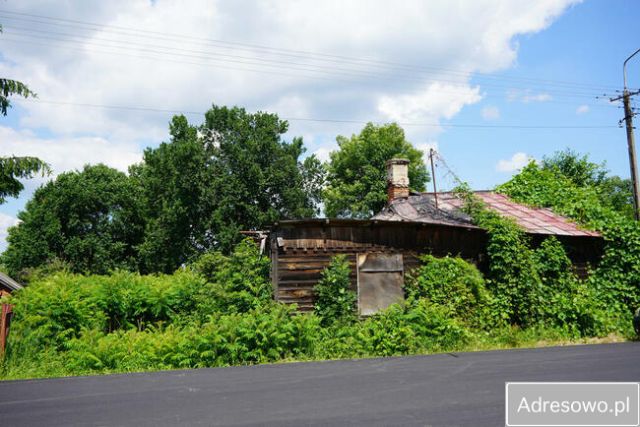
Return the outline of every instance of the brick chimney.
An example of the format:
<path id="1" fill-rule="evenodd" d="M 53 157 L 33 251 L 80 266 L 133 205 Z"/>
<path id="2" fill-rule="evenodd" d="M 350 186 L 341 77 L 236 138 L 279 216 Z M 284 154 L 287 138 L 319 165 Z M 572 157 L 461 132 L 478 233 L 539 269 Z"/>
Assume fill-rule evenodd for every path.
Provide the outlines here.
<path id="1" fill-rule="evenodd" d="M 409 185 L 408 168 L 409 160 L 400 158 L 395 158 L 386 162 L 387 174 L 387 186 L 388 202 L 390 203 L 394 200 L 400 198 L 405 198 L 409 196 Z"/>

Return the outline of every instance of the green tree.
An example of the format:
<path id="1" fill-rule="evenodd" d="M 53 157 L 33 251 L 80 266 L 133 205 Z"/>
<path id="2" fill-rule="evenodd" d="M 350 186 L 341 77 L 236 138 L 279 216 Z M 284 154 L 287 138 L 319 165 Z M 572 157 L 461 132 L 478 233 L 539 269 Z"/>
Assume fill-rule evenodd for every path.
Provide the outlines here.
<path id="1" fill-rule="evenodd" d="M 542 162 L 542 170 L 552 172 L 568 179 L 578 187 L 583 188 L 589 187 L 596 190 L 602 203 L 630 218 L 633 218 L 633 204 L 631 180 L 609 175 L 604 163 L 599 164 L 591 162 L 587 155 L 581 155 L 569 148 L 563 151 L 559 151 L 548 157 L 545 156 Z"/>
<path id="2" fill-rule="evenodd" d="M 423 159 L 423 153 L 406 140 L 404 132 L 396 123 L 378 126 L 369 122 L 360 133 L 349 138 L 342 136 L 337 137 L 339 149 L 331 153 L 328 165 L 327 186 L 323 194 L 326 215 L 330 217 L 343 217 L 366 218 L 370 217 L 382 209 L 387 201 L 386 188 L 386 161 L 398 156 L 409 159 L 409 176 L 411 189 L 415 191 L 424 191 L 429 178 Z"/>
<path id="3" fill-rule="evenodd" d="M 274 114 L 260 112 L 252 114 L 239 107 L 229 108 L 215 106 L 205 114 L 205 123 L 202 130 L 205 135 L 205 143 L 215 147 L 215 172 L 212 185 L 208 187 L 211 191 L 211 198 L 216 204 L 209 228 L 227 239 L 219 239 L 223 249 L 228 250 L 232 247 L 228 244 L 237 242 L 237 232 L 241 229 L 258 229 L 270 225 L 279 219 L 311 217 L 316 213 L 319 200 L 319 183 L 323 180 L 320 165 L 314 155 L 309 157 L 302 163 L 300 159 L 305 150 L 302 138 L 296 138 L 290 143 L 282 141 L 282 135 L 288 131 L 288 123 Z"/>
<path id="4" fill-rule="evenodd" d="M 193 255 L 199 247 L 209 246 L 206 241 L 205 218 L 210 215 L 214 201 L 207 197 L 207 187 L 211 182 L 212 168 L 211 154 L 207 152 L 207 147 L 198 139 L 197 129 L 189 124 L 184 116 L 175 116 L 170 125 L 170 141 L 154 149 L 149 148 L 144 151 L 144 163 L 130 167 L 131 178 L 136 182 L 146 224 L 143 241 L 139 248 L 140 266 L 143 271 L 162 271 L 171 272 Z"/>
<path id="5" fill-rule="evenodd" d="M 18 216 L 21 221 L 18 225 L 10 228 L 7 240 L 9 244 L 1 259 L 11 274 L 19 276 L 29 269 L 42 266 L 55 261 L 62 261 L 73 271 L 87 273 L 104 273 L 117 268 L 135 269 L 137 257 L 136 248 L 141 239 L 143 226 L 135 193 L 135 188 L 127 175 L 104 165 L 87 166 L 81 171 L 63 173 L 37 190 L 22 212 Z"/>
<path id="6" fill-rule="evenodd" d="M 598 187 L 601 200 L 607 205 L 626 216 L 628 218 L 634 218 L 633 201 L 633 189 L 631 179 L 628 178 L 624 179 L 618 176 L 608 176 L 600 183 Z"/>
<path id="7" fill-rule="evenodd" d="M 251 114 L 241 108 L 218 107 L 214 105 L 205 115 L 205 123 L 199 127 L 193 126 L 182 116 L 174 117 L 171 126 L 171 140 L 155 149 L 146 150 L 143 164 L 132 168 L 132 174 L 138 182 L 145 205 L 145 216 L 148 222 L 144 240 L 140 248 L 143 269 L 147 271 L 171 271 L 208 249 L 218 249 L 228 253 L 241 238 L 239 231 L 261 229 L 282 218 L 312 217 L 317 211 L 324 172 L 318 160 L 313 156 L 300 160 L 305 150 L 301 137 L 289 142 L 281 140 L 289 125 L 274 114 L 260 112 Z"/>
<path id="8" fill-rule="evenodd" d="M 570 149 L 566 149 L 563 151 L 556 151 L 553 155 L 544 157 L 542 163 L 542 169 L 556 172 L 568 178 L 576 185 L 580 187 L 599 185 L 605 178 L 608 172 L 604 164 L 597 164 L 590 161 L 587 155 L 581 155 Z"/>

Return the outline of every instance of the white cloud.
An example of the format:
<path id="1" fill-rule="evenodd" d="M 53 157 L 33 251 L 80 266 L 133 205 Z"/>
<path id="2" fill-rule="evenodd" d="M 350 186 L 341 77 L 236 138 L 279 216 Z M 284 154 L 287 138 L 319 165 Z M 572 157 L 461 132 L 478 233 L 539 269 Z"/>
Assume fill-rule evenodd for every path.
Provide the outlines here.
<path id="1" fill-rule="evenodd" d="M 312 154 L 315 154 L 318 159 L 324 162 L 328 161 L 330 158 L 330 152 L 334 150 L 334 149 L 329 148 L 325 147 L 322 147 L 318 149 Z"/>
<path id="2" fill-rule="evenodd" d="M 543 92 L 539 93 L 534 93 L 530 90 L 511 89 L 507 91 L 507 101 L 519 101 L 523 103 L 539 102 L 543 102 L 550 101 L 553 99 L 551 95 L 547 93 Z"/>
<path id="3" fill-rule="evenodd" d="M 25 81 L 39 96 L 39 101 L 15 101 L 20 109 L 11 110 L 22 130 L 0 127 L 0 155 L 36 155 L 51 163 L 56 172 L 82 167 L 86 163 L 103 162 L 122 170 L 142 157 L 139 147 L 165 141 L 172 112 L 138 111 L 65 105 L 71 103 L 148 107 L 163 110 L 203 112 L 212 104 L 245 106 L 248 110 L 273 110 L 284 117 L 306 117 L 353 120 L 357 123 L 291 121 L 290 135 L 304 135 L 311 151 L 326 159 L 338 134 L 348 136 L 362 129 L 361 121 L 429 122 L 438 125 L 444 119 L 453 119 L 465 106 L 479 102 L 484 93 L 482 87 L 469 84 L 474 72 L 492 73 L 513 66 L 518 54 L 517 36 L 543 31 L 576 0 L 482 0 L 461 2 L 452 8 L 450 1 L 407 0 L 393 5 L 391 14 L 388 0 L 307 0 L 293 1 L 273 0 L 253 1 L 193 0 L 185 3 L 171 0 L 70 0 L 63 2 L 24 0 L 7 5 L 12 11 L 67 19 L 64 26 L 17 21 L 8 15 L 3 18 L 4 32 L 0 37 L 0 75 Z M 431 141 L 442 129 L 438 127 L 407 126 L 410 141 Z M 30 31 L 47 31 L 72 34 L 66 38 L 49 33 L 40 33 L 41 38 L 27 37 L 15 28 L 28 25 Z M 545 101 L 546 94 L 521 93 L 521 102 Z M 97 23 L 93 26 L 71 25 L 73 20 Z M 289 50 L 255 49 L 248 45 L 258 45 Z M 199 113 L 188 117 L 196 123 L 203 119 Z M 300 51 L 324 54 L 317 57 Z M 409 68 L 392 64 L 412 64 Z"/>
<path id="4" fill-rule="evenodd" d="M 579 115 L 588 113 L 590 110 L 589 106 L 587 105 L 580 105 L 576 110 L 576 114 L 578 114 Z"/>
<path id="5" fill-rule="evenodd" d="M 0 254 L 6 249 L 6 239 L 8 235 L 8 228 L 12 226 L 17 225 L 19 221 L 18 219 L 6 214 L 0 212 Z"/>
<path id="6" fill-rule="evenodd" d="M 482 118 L 485 120 L 496 120 L 500 118 L 500 111 L 497 107 L 493 106 L 485 106 L 481 111 Z"/>
<path id="7" fill-rule="evenodd" d="M 40 138 L 30 131 L 19 131 L 0 125 L 0 156 L 35 156 L 50 164 L 53 170 L 54 175 L 67 170 L 80 169 L 86 164 L 102 163 L 125 172 L 129 165 L 141 161 L 142 153 L 136 144 L 130 143 L 115 143 L 99 137 L 74 137 Z"/>
<path id="8" fill-rule="evenodd" d="M 496 170 L 500 172 L 514 172 L 520 170 L 530 162 L 532 158 L 523 152 L 518 152 L 513 155 L 510 159 L 506 160 L 499 160 L 496 166 Z"/>
<path id="9" fill-rule="evenodd" d="M 437 141 L 433 140 L 423 143 L 414 143 L 413 145 L 419 150 L 423 152 L 423 158 L 425 162 L 427 161 L 429 153 L 431 149 L 435 150 L 437 152 L 439 148 L 439 145 Z"/>
<path id="10" fill-rule="evenodd" d="M 378 101 L 378 110 L 386 119 L 402 123 L 422 123 L 434 126 L 427 127 L 427 133 L 437 133 L 440 129 L 440 119 L 450 119 L 460 112 L 464 106 L 478 102 L 481 98 L 479 87 L 470 87 L 466 85 L 455 85 L 436 83 L 431 83 L 422 90 L 414 93 L 394 96 L 381 96 Z"/>
<path id="11" fill-rule="evenodd" d="M 524 103 L 535 102 L 544 102 L 552 100 L 552 96 L 547 93 L 541 93 L 537 94 L 525 95 L 521 98 Z"/>
<path id="12" fill-rule="evenodd" d="M 196 0 L 186 3 L 163 0 L 70 1 L 58 4 L 37 0 L 15 2 L 11 7 L 17 11 L 157 32 L 137 35 L 110 27 L 59 28 L 34 24 L 32 30 L 72 32 L 76 42 L 62 41 L 60 37 L 26 38 L 12 29 L 20 24 L 6 18 L 0 72 L 8 77 L 18 76 L 39 94 L 41 100 L 114 105 L 140 105 L 154 108 L 204 111 L 211 103 L 236 104 L 252 109 L 280 108 L 291 111 L 296 104 L 307 114 L 317 117 L 375 120 L 381 118 L 431 120 L 454 117 L 464 106 L 479 100 L 479 88 L 468 86 L 469 78 L 474 71 L 491 72 L 512 66 L 519 52 L 515 36 L 541 31 L 551 24 L 574 0 L 515 1 L 511 0 L 483 0 L 462 3 L 453 9 L 448 1 L 407 0 L 395 5 L 391 14 L 385 0 L 349 1 L 248 1 Z M 155 140 L 165 138 L 169 114 L 24 102 L 23 126 L 50 130 L 57 135 L 96 135 L 112 141 Z M 261 50 L 205 40 L 220 40 L 309 52 L 329 53 L 340 57 L 315 56 L 299 53 Z M 399 68 L 371 60 L 416 65 L 414 69 Z M 188 35 L 191 39 L 174 38 L 173 34 Z M 347 58 L 371 58 L 354 62 Z M 445 70 L 466 70 L 463 74 Z"/>

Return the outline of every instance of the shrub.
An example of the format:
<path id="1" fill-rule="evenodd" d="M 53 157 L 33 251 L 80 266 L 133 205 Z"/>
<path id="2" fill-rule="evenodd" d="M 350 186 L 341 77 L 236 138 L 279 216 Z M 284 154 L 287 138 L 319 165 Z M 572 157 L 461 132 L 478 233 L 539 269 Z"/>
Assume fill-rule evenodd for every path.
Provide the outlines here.
<path id="1" fill-rule="evenodd" d="M 35 282 L 12 295 L 11 301 L 14 305 L 14 317 L 7 351 L 9 355 L 26 355 L 47 348 L 62 349 L 70 339 L 78 337 L 83 330 L 96 330 L 107 333 L 120 329 L 134 328 L 141 330 L 150 325 L 175 320 L 182 314 L 191 312 L 194 307 L 192 295 L 204 282 L 199 276 L 189 272 L 179 272 L 173 275 L 147 276 L 126 272 L 117 272 L 110 276 L 84 276 L 67 273 L 58 273 Z"/>
<path id="2" fill-rule="evenodd" d="M 451 317 L 447 309 L 433 304 L 423 299 L 400 305 L 396 304 L 364 321 L 361 334 L 364 339 L 365 353 L 375 356 L 389 356 L 416 353 L 430 352 L 457 349 L 467 342 L 469 335 L 464 326 L 459 322 Z"/>
<path id="3" fill-rule="evenodd" d="M 262 306 L 269 303 L 272 299 L 272 286 L 269 280 L 269 259 L 260 253 L 253 240 L 247 239 L 237 245 L 230 256 L 226 256 L 219 252 L 211 252 L 203 254 L 192 266 L 192 270 L 200 274 L 206 279 L 207 283 L 199 289 L 196 296 L 197 304 L 196 313 L 202 317 L 214 313 L 242 313 Z"/>
<path id="4" fill-rule="evenodd" d="M 130 371 L 154 369 L 213 367 L 271 362 L 314 353 L 319 320 L 314 316 L 292 316 L 292 308 L 277 303 L 267 309 L 247 313 L 213 316 L 203 324 L 191 324 L 181 327 L 172 324 L 165 328 L 149 328 L 143 331 L 131 330 L 121 330 L 108 334 L 94 330 L 84 331 L 82 335 L 69 342 L 66 358 L 71 372 L 99 372 Z"/>
<path id="5" fill-rule="evenodd" d="M 431 255 L 420 256 L 421 266 L 409 273 L 405 281 L 405 291 L 408 297 L 415 299 L 423 298 L 447 309 L 451 316 L 459 318 L 469 325 L 483 327 L 494 324 L 489 317 L 489 307 L 492 302 L 491 297 L 485 287 L 485 280 L 477 267 L 460 258 L 452 257 L 437 258 Z"/>
<path id="6" fill-rule="evenodd" d="M 314 288 L 316 298 L 315 309 L 315 313 L 321 317 L 324 325 L 337 320 L 344 320 L 353 319 L 355 311 L 357 297 L 355 292 L 350 289 L 351 285 L 350 280 L 350 265 L 345 255 L 338 255 L 332 259 L 330 265 L 323 270 L 321 279 Z"/>

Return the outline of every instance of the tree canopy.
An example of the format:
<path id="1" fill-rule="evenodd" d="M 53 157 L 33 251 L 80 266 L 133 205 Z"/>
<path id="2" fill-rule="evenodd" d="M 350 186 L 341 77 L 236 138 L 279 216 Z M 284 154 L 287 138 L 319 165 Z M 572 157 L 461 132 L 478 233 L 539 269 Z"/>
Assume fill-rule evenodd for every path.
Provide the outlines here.
<path id="1" fill-rule="evenodd" d="M 633 219 L 633 192 L 631 180 L 609 175 L 605 163 L 598 164 L 590 161 L 587 155 L 581 155 L 569 149 L 559 151 L 550 156 L 545 156 L 541 164 L 541 169 L 567 178 L 574 185 L 581 188 L 593 188 L 597 193 L 602 204 L 628 217 Z"/>
<path id="2" fill-rule="evenodd" d="M 409 159 L 409 176 L 411 189 L 415 191 L 423 191 L 430 178 L 423 160 L 423 153 L 417 149 L 407 140 L 401 127 L 396 124 L 377 126 L 369 122 L 360 133 L 349 138 L 342 136 L 337 137 L 339 149 L 331 153 L 328 165 L 327 185 L 323 195 L 325 206 L 325 212 L 328 217 L 341 217 L 368 218 L 382 209 L 387 201 L 386 184 L 386 161 L 398 156 Z"/>
<path id="3" fill-rule="evenodd" d="M 86 166 L 82 171 L 63 173 L 37 190 L 22 212 L 18 216 L 21 222 L 8 230 L 8 239 L 9 246 L 2 256 L 2 261 L 12 275 L 21 276 L 29 269 L 57 261 L 65 263 L 74 272 L 106 273 L 115 268 L 136 268 L 136 247 L 142 238 L 143 226 L 135 190 L 127 175 L 104 165 Z"/>
<path id="4" fill-rule="evenodd" d="M 320 163 L 313 155 L 301 160 L 305 149 L 301 138 L 294 138 L 292 142 L 283 142 L 282 137 L 289 125 L 274 114 L 260 112 L 252 114 L 241 108 L 218 107 L 214 105 L 205 115 L 205 124 L 198 126 L 190 125 L 184 116 L 176 116 L 171 123 L 171 140 L 155 149 L 146 149 L 143 164 L 132 168 L 133 177 L 137 182 L 144 201 L 147 229 L 140 253 L 143 271 L 171 271 L 200 252 L 214 248 L 228 252 L 240 238 L 240 230 L 258 230 L 282 218 L 312 217 L 316 212 L 324 173 Z"/>

